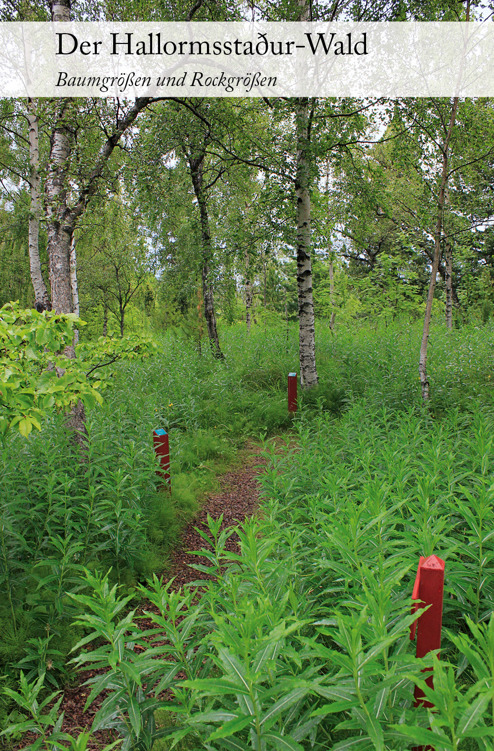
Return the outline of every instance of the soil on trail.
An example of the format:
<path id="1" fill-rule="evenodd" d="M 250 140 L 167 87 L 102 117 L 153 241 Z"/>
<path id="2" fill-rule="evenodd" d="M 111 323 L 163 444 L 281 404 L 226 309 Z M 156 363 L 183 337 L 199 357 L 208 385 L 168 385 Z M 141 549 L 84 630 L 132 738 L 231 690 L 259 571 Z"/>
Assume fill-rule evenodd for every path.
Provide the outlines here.
<path id="1" fill-rule="evenodd" d="M 208 578 L 206 574 L 189 567 L 189 564 L 208 564 L 208 560 L 187 551 L 196 551 L 208 545 L 196 529 L 208 532 L 207 515 L 215 519 L 223 515 L 221 530 L 238 524 L 255 513 L 259 500 L 260 487 L 257 478 L 266 462 L 260 455 L 261 450 L 259 446 L 251 445 L 241 452 L 242 466 L 226 473 L 220 479 L 220 492 L 208 497 L 200 512 L 185 528 L 171 556 L 171 564 L 166 573 L 166 578 L 175 577 L 172 587 L 175 591 L 190 582 Z M 226 550 L 238 552 L 238 538 L 233 534 L 227 541 Z"/>
<path id="2" fill-rule="evenodd" d="M 188 552 L 206 547 L 206 542 L 194 528 L 208 530 L 207 515 L 217 520 L 223 513 L 222 529 L 237 525 L 255 513 L 259 502 L 260 488 L 258 477 L 266 463 L 266 459 L 261 456 L 263 448 L 255 444 L 250 444 L 239 452 L 238 458 L 241 464 L 219 478 L 220 490 L 206 498 L 200 512 L 184 529 L 180 538 L 171 554 L 170 564 L 162 575 L 164 581 L 174 577 L 172 589 L 177 590 L 190 582 L 208 578 L 208 575 L 191 568 L 189 564 L 208 563 L 206 559 Z M 63 731 L 76 735 L 90 728 L 95 714 L 101 704 L 102 696 L 91 705 L 87 711 L 82 711 L 91 687 L 80 685 L 91 676 L 91 672 L 83 672 L 78 686 L 66 688 L 61 708 L 64 712 Z M 96 733 L 95 738 L 88 743 L 91 748 L 98 748 L 103 743 L 107 743 L 114 739 L 107 730 Z M 232 534 L 226 544 L 228 550 L 238 552 L 238 537 Z"/>

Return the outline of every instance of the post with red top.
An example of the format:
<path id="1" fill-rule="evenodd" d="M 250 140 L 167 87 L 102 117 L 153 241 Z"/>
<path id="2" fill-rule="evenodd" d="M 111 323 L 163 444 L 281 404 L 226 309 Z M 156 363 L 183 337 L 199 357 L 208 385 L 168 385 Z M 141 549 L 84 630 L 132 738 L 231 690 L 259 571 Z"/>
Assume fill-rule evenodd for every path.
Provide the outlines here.
<path id="1" fill-rule="evenodd" d="M 164 429 L 153 430 L 153 442 L 155 453 L 160 465 L 160 469 L 157 473 L 171 492 L 170 464 L 169 445 L 169 437 L 167 433 Z"/>
<path id="2" fill-rule="evenodd" d="M 288 374 L 288 411 L 292 413 L 297 411 L 297 373 L 292 372 Z"/>
<path id="3" fill-rule="evenodd" d="M 417 636 L 416 658 L 422 658 L 431 651 L 440 649 L 442 620 L 444 579 L 445 565 L 444 561 L 434 555 L 420 558 L 411 600 L 418 600 L 422 603 L 414 603 L 412 613 L 424 606 L 431 606 L 412 624 L 410 637 L 412 640 Z M 415 706 L 433 707 L 432 703 L 425 700 L 423 691 L 416 685 L 414 694 Z M 419 746 L 414 748 L 414 751 L 434 751 L 432 746 Z M 433 689 L 433 675 L 425 679 L 428 686 Z"/>

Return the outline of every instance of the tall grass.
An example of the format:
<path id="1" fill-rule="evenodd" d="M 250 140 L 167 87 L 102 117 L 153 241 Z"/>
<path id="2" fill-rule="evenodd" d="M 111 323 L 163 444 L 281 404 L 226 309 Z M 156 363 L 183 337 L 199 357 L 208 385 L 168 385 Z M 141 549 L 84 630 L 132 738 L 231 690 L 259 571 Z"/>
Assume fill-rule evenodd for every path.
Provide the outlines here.
<path id="1" fill-rule="evenodd" d="M 151 360 L 114 366 L 103 406 L 87 414 L 87 448 L 83 462 L 65 432 L 62 418 L 55 416 L 45 422 L 42 432 L 24 439 L 14 434 L 6 437 L 0 447 L 2 468 L 0 502 L 0 667 L 12 674 L 17 664 L 38 674 L 49 669 L 55 685 L 65 674 L 47 651 L 47 645 L 65 655 L 77 637 L 69 625 L 77 609 L 68 594 L 80 591 L 84 584 L 82 568 L 103 572 L 111 568 L 113 579 L 129 586 L 154 572 L 165 569 L 167 556 L 185 522 L 195 514 L 206 489 L 214 486 L 216 474 L 234 459 L 236 446 L 250 436 L 280 430 L 289 425 L 283 383 L 284 365 L 273 358 L 281 334 L 276 332 L 261 345 L 253 336 L 251 347 L 233 340 L 226 364 L 220 364 L 207 352 L 200 358 L 193 347 L 170 336 L 161 341 L 159 354 Z M 159 487 L 152 444 L 152 430 L 159 427 L 168 429 L 171 437 L 172 496 Z M 265 374 L 261 383 L 236 355 L 242 345 Z M 28 641 L 30 660 L 25 662 Z"/>
<path id="2" fill-rule="evenodd" d="M 112 666 L 112 671 L 93 680 L 95 696 L 112 682 L 116 686 L 97 715 L 95 727 L 117 727 L 127 749 L 170 748 L 177 742 L 182 749 L 256 750 L 287 749 L 374 749 L 404 751 L 417 744 L 431 744 L 438 751 L 492 748 L 494 700 L 492 689 L 494 677 L 494 489 L 492 478 L 494 412 L 477 410 L 461 414 L 456 411 L 439 422 L 420 410 L 372 407 L 364 400 L 350 407 L 340 420 L 326 414 L 302 414 L 296 424 L 297 448 L 269 454 L 270 466 L 264 476 L 262 516 L 237 527 L 242 555 L 229 552 L 226 540 L 233 530 L 220 532 L 220 523 L 210 520 L 210 535 L 204 534 L 209 572 L 216 575 L 198 602 L 191 587 L 178 595 L 157 580 L 140 591 L 155 607 L 147 614 L 154 626 L 144 641 L 133 613 L 120 620 L 116 616 L 123 602 L 105 580 L 90 578 L 94 594 L 77 597 L 87 612 L 78 622 L 90 628 L 88 639 L 97 640 L 110 633 L 93 652 L 82 651 L 76 660 L 84 667 Z M 430 657 L 417 661 L 409 638 L 411 594 L 419 556 L 434 553 L 446 560 L 446 589 L 441 663 Z M 435 705 L 434 711 L 413 707 L 413 684 L 420 685 Z M 422 669 L 434 667 L 434 693 L 425 685 Z M 137 676 L 146 676 L 146 691 L 138 682 Z M 135 683 L 124 685 L 127 671 Z M 170 698 L 159 697 L 164 688 Z"/>
<path id="3" fill-rule="evenodd" d="M 429 411 L 422 409 L 416 364 L 420 328 L 396 325 L 385 329 L 333 333 L 318 329 L 319 388 L 301 396 L 302 407 L 294 423 L 299 449 L 272 458 L 265 475 L 262 519 L 239 528 L 243 557 L 227 553 L 224 538 L 212 529 L 211 564 L 220 575 L 198 606 L 192 595 L 186 594 L 173 639 L 189 682 L 176 685 L 172 668 L 165 685 L 174 695 L 161 736 L 171 733 L 184 748 L 407 748 L 409 728 L 432 729 L 435 748 L 490 748 L 482 739 L 493 706 L 486 687 L 492 638 L 485 626 L 493 609 L 492 375 L 494 362 L 493 332 L 490 327 L 432 332 L 429 366 L 433 393 Z M 49 421 L 40 437 L 5 442 L 0 555 L 3 639 L 0 647 L 5 666 L 21 661 L 26 638 L 42 639 L 28 665 L 32 675 L 46 673 L 48 649 L 66 651 L 84 626 L 97 631 L 96 622 L 79 617 L 111 594 L 102 574 L 111 566 L 113 579 L 128 585 L 159 567 L 182 522 L 196 511 L 199 494 L 244 437 L 279 431 L 292 424 L 286 409 L 286 374 L 297 367 L 297 331 L 255 328 L 249 338 L 239 326 L 224 333 L 225 364 L 168 336 L 153 361 L 116 366 L 103 406 L 89 415 L 87 459 L 79 463 L 58 420 Z M 436 668 L 445 710 L 432 717 L 411 710 L 412 682 L 422 679 L 407 638 L 411 586 L 419 556 L 433 552 L 446 559 L 444 668 Z M 100 724 L 111 723 L 111 711 L 127 719 L 118 727 L 133 748 L 140 716 L 152 746 L 156 706 L 137 681 L 133 689 L 127 681 L 127 704 L 107 702 Z M 156 426 L 171 431 L 173 496 L 158 491 L 150 433 Z M 157 640 L 168 621 L 164 614 L 177 607 L 172 595 L 156 583 L 146 594 L 156 605 Z M 130 620 L 122 632 L 124 640 L 137 638 Z M 475 715 L 474 725 L 462 719 L 470 709 Z M 78 617 L 78 631 L 71 632 L 68 623 Z"/>

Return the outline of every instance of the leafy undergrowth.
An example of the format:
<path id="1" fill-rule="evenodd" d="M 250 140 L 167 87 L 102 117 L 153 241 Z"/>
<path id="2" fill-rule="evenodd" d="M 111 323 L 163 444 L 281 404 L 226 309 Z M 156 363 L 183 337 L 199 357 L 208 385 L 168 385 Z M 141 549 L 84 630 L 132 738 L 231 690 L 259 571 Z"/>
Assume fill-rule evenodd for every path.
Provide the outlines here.
<path id="1" fill-rule="evenodd" d="M 265 500 L 261 519 L 241 528 L 242 557 L 226 552 L 223 537 L 217 534 L 211 565 L 232 564 L 193 606 L 193 592 L 184 592 L 182 604 L 156 580 L 145 594 L 157 604 L 157 635 L 174 626 L 172 664 L 164 651 L 161 673 L 150 677 L 149 644 L 133 647 L 140 637 L 129 618 L 115 631 L 107 605 L 102 623 L 82 618 L 119 596 L 102 573 L 111 565 L 112 577 L 127 585 L 156 568 L 156 550 L 165 550 L 179 520 L 194 512 L 197 495 L 193 483 L 204 487 L 214 462 L 229 461 L 238 441 L 250 433 L 274 432 L 288 425 L 284 374 L 294 366 L 296 339 L 279 330 L 251 337 L 248 345 L 232 331 L 224 364 L 182 349 L 171 350 L 144 364 L 117 367 L 104 407 L 89 416 L 89 460 L 80 466 L 55 421 L 40 438 L 4 446 L 8 488 L 1 542 L 4 589 L 4 661 L 31 633 L 26 622 L 32 614 L 47 631 L 36 634 L 62 653 L 49 655 L 63 681 L 64 651 L 85 632 L 112 638 L 100 647 L 100 663 L 112 666 L 112 693 L 99 720 L 102 726 L 118 723 L 128 748 L 160 748 L 199 749 L 402 749 L 431 741 L 436 749 L 492 749 L 494 658 L 494 623 L 485 631 L 493 606 L 492 363 L 492 333 L 486 329 L 436 335 L 431 360 L 433 400 L 429 414 L 421 410 L 415 369 L 417 330 L 397 329 L 320 338 L 320 388 L 306 398 L 295 424 L 299 449 L 281 458 L 274 456 L 264 478 Z M 436 714 L 412 708 L 413 683 L 422 679 L 408 636 L 411 589 L 419 556 L 434 552 L 447 561 L 442 664 L 435 667 Z M 174 496 L 167 506 L 157 489 L 150 434 L 156 426 L 170 429 Z M 176 671 L 186 670 L 187 683 L 175 680 Z M 38 660 L 32 679 L 47 665 Z M 79 661 L 92 660 L 91 652 L 82 652 Z M 21 461 L 13 468 L 13 451 Z"/>
<path id="2" fill-rule="evenodd" d="M 219 524 L 211 519 L 208 549 L 209 570 L 217 575 L 197 602 L 193 586 L 178 594 L 157 579 L 139 592 L 156 606 L 150 614 L 155 630 L 144 637 L 132 612 L 120 618 L 126 602 L 106 580 L 87 574 L 93 593 L 76 597 L 86 613 L 77 622 L 90 630 L 83 643 L 96 642 L 96 649 L 81 652 L 75 660 L 85 667 L 111 667 L 110 672 L 93 680 L 93 696 L 105 688 L 113 689 L 97 716 L 95 727 L 114 727 L 124 738 L 124 748 L 141 749 L 257 749 L 375 749 L 404 751 L 417 744 L 432 744 L 436 750 L 493 748 L 494 604 L 494 488 L 491 477 L 494 458 L 494 414 L 480 410 L 468 415 L 452 414 L 439 424 L 421 411 L 373 409 L 364 403 L 352 407 L 339 422 L 324 415 L 297 421 L 299 447 L 280 456 L 273 453 L 264 480 L 263 518 L 250 520 L 237 529 L 241 542 L 241 556 L 225 550 L 229 531 L 219 532 Z M 411 592 L 419 555 L 434 553 L 447 561 L 442 661 L 429 657 L 417 662 L 409 636 Z M 434 712 L 412 707 L 415 683 L 428 692 L 421 670 L 434 663 Z"/>
<path id="3" fill-rule="evenodd" d="M 238 382 L 238 372 L 228 363 L 219 365 L 208 353 L 201 358 L 193 349 L 170 338 L 153 359 L 117 364 L 106 381 L 104 405 L 88 412 L 86 449 L 83 460 L 69 439 L 60 415 L 46 420 L 41 431 L 25 439 L 18 435 L 5 436 L 0 447 L 2 470 L 0 501 L 0 673 L 6 673 L 7 686 L 14 688 L 21 668 L 31 680 L 46 672 L 48 684 L 57 689 L 75 672 L 65 658 L 81 633 L 70 625 L 80 609 L 69 595 L 85 590 L 84 568 L 101 574 L 111 569 L 112 580 L 130 588 L 153 573 L 165 569 L 168 556 L 184 525 L 195 516 L 206 493 L 216 489 L 217 477 L 235 462 L 237 449 L 248 437 L 284 430 L 292 422 L 286 410 L 286 394 L 275 384 L 265 384 L 266 392 Z M 172 494 L 160 488 L 151 436 L 155 428 L 165 428 L 170 434 Z M 0 725 L 5 724 L 11 699 L 0 697 Z"/>

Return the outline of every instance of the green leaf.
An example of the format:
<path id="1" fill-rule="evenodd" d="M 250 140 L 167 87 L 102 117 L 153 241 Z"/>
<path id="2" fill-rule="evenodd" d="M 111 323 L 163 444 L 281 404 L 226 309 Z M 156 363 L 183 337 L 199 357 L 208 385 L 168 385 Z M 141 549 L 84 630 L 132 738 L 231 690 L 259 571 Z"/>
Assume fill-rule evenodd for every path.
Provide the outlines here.
<path id="1" fill-rule="evenodd" d="M 250 751 L 252 747 L 248 741 L 247 744 L 236 738 L 229 738 L 221 741 L 221 748 L 227 751 Z M 215 746 L 208 746 L 206 747 L 212 751 L 217 751 L 218 747 L 215 743 Z"/>
<path id="2" fill-rule="evenodd" d="M 441 730 L 437 733 L 425 728 L 417 726 L 393 725 L 392 728 L 400 733 L 409 737 L 417 744 L 428 745 L 434 746 L 440 743 L 442 748 L 446 751 L 454 751 L 453 744 Z"/>
<path id="3" fill-rule="evenodd" d="M 227 671 L 239 679 L 247 691 L 249 691 L 249 684 L 245 676 L 245 667 L 225 648 L 218 648 L 218 654 L 223 665 Z"/>
<path id="4" fill-rule="evenodd" d="M 281 698 L 265 713 L 261 719 L 261 726 L 269 722 L 298 701 L 305 697 L 309 691 L 307 688 L 296 688 Z"/>
<path id="5" fill-rule="evenodd" d="M 133 696 L 129 698 L 128 713 L 132 728 L 134 732 L 136 739 L 138 739 L 140 735 L 141 729 L 141 716 L 139 704 L 136 698 Z"/>
<path id="6" fill-rule="evenodd" d="M 346 751 L 346 749 L 350 749 L 354 750 L 360 748 L 367 750 L 369 750 L 369 739 L 366 737 L 354 737 L 343 740 L 337 743 L 332 747 L 331 751 Z"/>
<path id="7" fill-rule="evenodd" d="M 227 722 L 215 731 L 209 736 L 208 741 L 216 740 L 230 736 L 246 727 L 253 722 L 253 716 L 241 716 L 243 717 L 238 717 Z"/>
<path id="8" fill-rule="evenodd" d="M 246 688 L 238 682 L 224 678 L 219 679 L 204 679 L 186 680 L 182 681 L 180 685 L 197 690 L 204 694 L 213 696 L 218 695 L 223 695 L 240 694 L 246 696 L 250 696 L 250 690 Z"/>
<path id="9" fill-rule="evenodd" d="M 458 721 L 457 730 L 457 734 L 460 736 L 468 736 L 478 722 L 481 721 L 487 706 L 493 697 L 493 690 L 478 696 L 465 711 Z"/>
<path id="10" fill-rule="evenodd" d="M 263 734 L 262 739 L 271 743 L 274 748 L 279 749 L 283 751 L 304 751 L 303 746 L 286 736 L 283 736 L 277 733 L 272 732 L 267 734 Z"/>
<path id="11" fill-rule="evenodd" d="M 27 438 L 32 430 L 32 423 L 30 419 L 25 417 L 19 421 L 17 426 L 20 433 L 23 437 Z"/>

